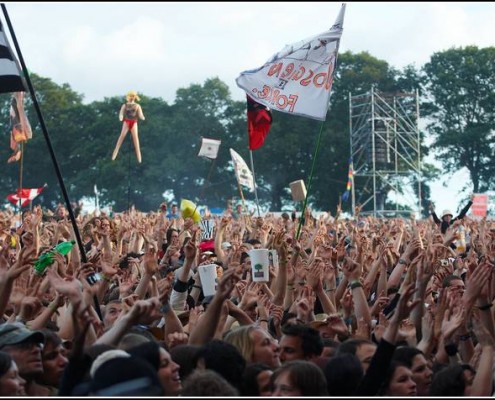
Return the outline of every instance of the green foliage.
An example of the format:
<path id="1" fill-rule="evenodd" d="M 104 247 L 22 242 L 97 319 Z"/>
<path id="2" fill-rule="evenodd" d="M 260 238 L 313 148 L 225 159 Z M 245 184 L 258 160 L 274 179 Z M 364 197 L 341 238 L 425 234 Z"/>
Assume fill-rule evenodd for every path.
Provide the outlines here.
<path id="1" fill-rule="evenodd" d="M 423 68 L 425 89 L 430 95 L 422 108 L 431 119 L 428 129 L 434 138 L 433 147 L 436 150 L 446 172 L 452 173 L 464 167 L 469 170 L 474 192 L 481 192 L 493 188 L 494 158 L 494 147 L 493 143 L 495 124 L 495 47 L 480 49 L 475 46 L 468 46 L 464 48 L 454 48 L 433 54 L 429 62 Z"/>
<path id="2" fill-rule="evenodd" d="M 232 166 L 229 148 L 233 148 L 250 164 L 245 101 L 233 101 L 228 86 L 217 78 L 177 90 L 175 102 L 171 105 L 160 98 L 152 98 L 140 93 L 140 101 L 146 121 L 139 121 L 139 134 L 143 163 L 137 164 L 130 134 L 126 138 L 115 162 L 110 158 L 121 129 L 118 113 L 125 96 L 108 98 L 86 105 L 82 103 L 82 96 L 72 91 L 68 84 L 58 85 L 48 79 L 33 74 L 32 78 L 52 146 L 71 201 L 94 197 L 95 183 L 100 193 L 100 206 L 112 205 L 115 211 L 127 210 L 131 204 L 144 211 L 155 210 L 164 199 L 164 192 L 171 192 L 176 202 L 184 198 L 213 207 L 223 207 L 230 198 L 240 196 Z M 356 94 L 369 91 L 372 85 L 382 91 L 411 91 L 419 86 L 416 72 L 413 67 L 398 71 L 367 53 L 354 54 L 347 52 L 339 55 L 330 108 L 325 122 L 273 111 L 273 125 L 263 147 L 253 152 L 259 203 L 277 211 L 285 207 L 300 209 L 302 205 L 293 203 L 288 183 L 302 178 L 310 190 L 309 204 L 313 209 L 334 210 L 341 194 L 345 191 L 349 152 L 349 92 Z M 34 131 L 34 138 L 26 143 L 23 163 L 6 164 L 0 182 L 0 188 L 5 195 L 18 187 L 22 175 L 22 187 L 37 187 L 46 182 L 48 186 L 36 202 L 50 208 L 64 201 L 47 144 L 32 104 L 29 100 L 26 109 Z M 6 160 L 10 154 L 8 147 L 8 108 L 10 96 L 0 96 L 1 113 L 0 127 L 5 133 L 5 146 L 0 147 L 0 160 Z M 202 137 L 222 140 L 218 157 L 215 161 L 197 157 Z M 322 133 L 317 161 L 310 189 L 308 181 L 320 129 Z M 247 200 L 254 200 L 254 194 L 243 191 Z M 430 192 L 423 189 L 423 197 Z"/>

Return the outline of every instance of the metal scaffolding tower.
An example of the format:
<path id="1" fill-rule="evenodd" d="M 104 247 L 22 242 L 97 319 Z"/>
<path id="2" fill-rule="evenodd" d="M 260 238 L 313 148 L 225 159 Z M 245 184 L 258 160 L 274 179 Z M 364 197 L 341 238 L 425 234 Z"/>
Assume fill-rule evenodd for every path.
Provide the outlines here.
<path id="1" fill-rule="evenodd" d="M 373 86 L 369 92 L 353 96 L 349 92 L 350 126 L 350 146 L 354 172 L 354 184 L 352 188 L 352 209 L 354 213 L 355 199 L 356 177 L 366 177 L 359 182 L 365 182 L 359 189 L 361 197 L 370 195 L 366 200 L 359 201 L 363 206 L 373 200 L 373 216 L 383 217 L 398 214 L 398 205 L 395 211 L 383 209 L 388 192 L 392 191 L 403 196 L 414 199 L 413 203 L 417 204 L 418 215 L 421 215 L 421 165 L 419 119 L 419 101 L 418 90 L 414 94 L 400 93 L 380 93 Z M 411 182 L 417 182 L 418 188 L 417 195 L 412 192 Z"/>

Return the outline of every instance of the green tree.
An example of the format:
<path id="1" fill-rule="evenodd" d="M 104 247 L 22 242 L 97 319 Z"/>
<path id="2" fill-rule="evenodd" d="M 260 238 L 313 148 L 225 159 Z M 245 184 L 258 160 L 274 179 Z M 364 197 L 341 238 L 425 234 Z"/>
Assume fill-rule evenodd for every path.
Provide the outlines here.
<path id="1" fill-rule="evenodd" d="M 428 128 L 434 140 L 432 146 L 436 151 L 445 171 L 451 174 L 464 167 L 468 169 L 474 192 L 484 191 L 493 187 L 494 157 L 495 101 L 495 47 L 481 48 L 474 46 L 468 46 L 463 48 L 454 48 L 433 54 L 430 60 L 423 68 L 425 88 L 429 95 L 428 100 L 423 108 L 431 120 Z"/>
<path id="2" fill-rule="evenodd" d="M 78 146 L 83 135 L 80 130 L 84 125 L 83 120 L 95 117 L 87 114 L 82 102 L 82 96 L 73 91 L 68 84 L 58 85 L 48 78 L 43 78 L 35 74 L 31 74 L 30 78 L 36 90 L 37 101 L 40 106 L 50 142 L 54 151 L 69 196 L 72 200 L 71 192 L 76 186 L 74 182 L 78 153 Z M 10 153 L 8 146 L 10 131 L 8 115 L 8 107 L 2 109 L 3 115 L 1 129 L 5 134 L 5 145 L 0 148 L 0 160 L 5 160 L 0 187 L 3 193 L 13 192 L 20 186 L 28 188 L 38 187 L 47 182 L 47 187 L 35 202 L 42 202 L 47 206 L 53 206 L 58 202 L 64 202 L 53 161 L 37 115 L 34 109 L 29 93 L 26 92 L 25 109 L 33 131 L 33 138 L 24 144 L 24 148 L 22 162 L 7 164 L 6 161 Z M 11 95 L 4 95 L 4 104 L 10 104 Z"/>

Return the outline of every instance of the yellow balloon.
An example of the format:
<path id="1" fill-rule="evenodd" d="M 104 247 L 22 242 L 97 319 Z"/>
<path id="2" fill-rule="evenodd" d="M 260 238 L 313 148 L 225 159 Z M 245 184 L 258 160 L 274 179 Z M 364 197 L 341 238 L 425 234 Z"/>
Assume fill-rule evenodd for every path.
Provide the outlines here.
<path id="1" fill-rule="evenodd" d="M 201 216 L 195 204 L 191 201 L 186 199 L 182 199 L 180 207 L 181 215 L 184 219 L 187 218 L 192 218 L 195 223 L 197 223 L 201 221 Z"/>

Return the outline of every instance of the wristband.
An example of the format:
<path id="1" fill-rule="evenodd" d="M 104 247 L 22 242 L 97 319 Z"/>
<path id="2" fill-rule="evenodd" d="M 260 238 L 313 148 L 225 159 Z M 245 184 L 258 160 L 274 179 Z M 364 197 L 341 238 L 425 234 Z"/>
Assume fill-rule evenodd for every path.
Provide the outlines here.
<path id="1" fill-rule="evenodd" d="M 363 287 L 360 281 L 352 281 L 350 285 L 351 290 L 352 290 L 359 287 Z"/>
<path id="2" fill-rule="evenodd" d="M 52 303 L 54 304 L 50 304 L 48 308 L 49 308 L 50 311 L 55 312 L 56 312 L 58 308 L 59 308 L 57 303 Z"/>
<path id="3" fill-rule="evenodd" d="M 268 320 L 266 319 L 261 319 L 257 320 L 260 322 L 264 322 L 268 323 Z"/>
<path id="4" fill-rule="evenodd" d="M 111 281 L 111 278 L 107 277 L 105 274 L 101 273 L 100 275 L 102 279 L 103 280 L 109 282 Z"/>
<path id="5" fill-rule="evenodd" d="M 199 285 L 193 285 L 192 287 L 195 288 L 200 289 L 203 288 Z"/>
<path id="6" fill-rule="evenodd" d="M 485 311 L 490 310 L 493 304 L 485 304 L 487 305 L 478 306 L 477 308 L 482 311 Z"/>
<path id="7" fill-rule="evenodd" d="M 462 341 L 466 341 L 470 339 L 471 337 L 471 333 L 468 333 L 464 335 L 459 335 L 459 340 Z"/>
<path id="8" fill-rule="evenodd" d="M 405 265 L 408 264 L 406 260 L 402 258 L 399 258 L 398 263 L 401 264 Z"/>

